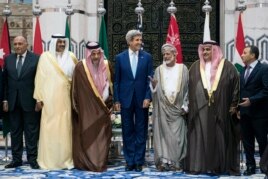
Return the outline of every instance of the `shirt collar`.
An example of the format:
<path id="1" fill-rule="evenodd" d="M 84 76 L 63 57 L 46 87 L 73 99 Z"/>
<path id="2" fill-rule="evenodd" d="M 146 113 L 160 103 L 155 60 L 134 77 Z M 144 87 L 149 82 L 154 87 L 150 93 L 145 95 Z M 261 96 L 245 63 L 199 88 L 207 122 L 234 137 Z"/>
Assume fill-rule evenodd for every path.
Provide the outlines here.
<path id="1" fill-rule="evenodd" d="M 134 52 L 138 57 L 138 51 L 135 52 L 129 48 L 128 51 L 129 51 L 129 55 L 132 55 Z"/>
<path id="2" fill-rule="evenodd" d="M 257 65 L 258 61 L 259 60 L 256 60 L 250 64 L 249 65 L 252 70 L 256 65 Z"/>
<path id="3" fill-rule="evenodd" d="M 22 56 L 23 60 L 26 56 L 27 52 L 27 50 L 21 55 L 17 54 L 17 58 L 19 58 L 19 56 Z"/>

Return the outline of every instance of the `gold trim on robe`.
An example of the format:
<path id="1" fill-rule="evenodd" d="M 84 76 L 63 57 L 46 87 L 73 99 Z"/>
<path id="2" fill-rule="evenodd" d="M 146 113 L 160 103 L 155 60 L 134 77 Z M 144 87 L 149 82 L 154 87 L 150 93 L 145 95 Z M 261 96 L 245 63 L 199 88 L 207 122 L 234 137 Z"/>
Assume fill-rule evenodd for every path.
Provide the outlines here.
<path id="1" fill-rule="evenodd" d="M 86 61 L 84 58 L 82 61 L 84 67 L 85 73 L 86 71 L 87 78 L 89 82 L 89 83 L 91 86 L 93 90 L 93 91 L 97 98 L 99 98 L 99 99 L 106 108 L 108 110 L 109 110 L 106 106 L 104 101 L 102 97 L 99 93 L 95 85 L 91 75 L 87 66 Z"/>
<path id="2" fill-rule="evenodd" d="M 59 65 L 54 56 L 50 53 L 48 53 L 48 57 L 52 63 L 52 64 L 63 78 L 71 83 L 71 81 L 68 77 L 64 72 L 60 66 Z M 73 57 L 71 57 L 74 63 L 75 64 L 76 64 L 73 59 Z"/>
<path id="3" fill-rule="evenodd" d="M 224 65 L 225 59 L 222 59 L 219 64 L 218 67 L 216 74 L 215 79 L 212 86 L 210 90 L 208 88 L 208 84 L 207 79 L 205 73 L 205 71 L 202 66 L 200 62 L 200 71 L 202 82 L 204 87 L 207 91 L 209 99 L 209 101 L 208 105 L 210 106 L 211 103 L 214 103 L 213 94 L 214 91 L 216 91 L 220 80 L 221 75 Z"/>
<path id="4" fill-rule="evenodd" d="M 180 91 L 182 82 L 183 70 L 183 64 L 178 64 L 179 70 L 178 70 L 179 72 L 178 77 L 177 90 L 174 92 L 176 92 L 174 96 L 179 96 L 177 95 Z M 174 103 L 176 99 L 175 97 L 167 97 L 167 96 L 164 90 L 165 89 L 164 86 L 164 80 L 162 79 L 163 75 L 163 65 L 161 65 L 160 68 L 160 73 L 161 85 L 165 96 L 171 104 L 175 104 Z"/>
<path id="5" fill-rule="evenodd" d="M 107 69 L 106 73 L 107 71 L 107 75 L 109 82 L 109 86 L 112 96 L 113 94 L 113 83 L 112 82 L 110 69 L 109 65 L 108 60 L 104 60 L 104 64 L 106 65 L 106 71 Z"/>

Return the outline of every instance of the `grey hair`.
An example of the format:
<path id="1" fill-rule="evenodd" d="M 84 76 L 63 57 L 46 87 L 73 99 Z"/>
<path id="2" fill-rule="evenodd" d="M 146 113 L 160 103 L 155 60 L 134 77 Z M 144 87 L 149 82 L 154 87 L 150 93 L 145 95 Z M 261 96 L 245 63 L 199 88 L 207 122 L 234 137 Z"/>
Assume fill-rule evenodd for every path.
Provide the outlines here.
<path id="1" fill-rule="evenodd" d="M 166 51 L 170 51 L 171 52 L 175 55 L 177 55 L 177 49 L 175 48 L 176 47 L 171 44 L 167 43 L 165 44 L 161 47 L 161 50 L 162 54 Z"/>
<path id="2" fill-rule="evenodd" d="M 142 33 L 140 31 L 136 30 L 129 30 L 127 33 L 125 39 L 126 37 L 127 44 L 131 43 L 129 42 L 132 41 L 135 36 L 142 36 Z"/>

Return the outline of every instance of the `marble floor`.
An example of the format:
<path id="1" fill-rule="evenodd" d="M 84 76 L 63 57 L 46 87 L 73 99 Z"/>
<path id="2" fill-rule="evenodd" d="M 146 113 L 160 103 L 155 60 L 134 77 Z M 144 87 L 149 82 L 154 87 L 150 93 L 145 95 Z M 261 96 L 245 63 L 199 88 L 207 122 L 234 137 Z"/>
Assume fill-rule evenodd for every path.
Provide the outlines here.
<path id="1" fill-rule="evenodd" d="M 181 171 L 173 172 L 158 172 L 155 167 L 153 159 L 153 149 L 148 149 L 146 153 L 146 163 L 142 171 L 143 172 L 125 172 L 125 162 L 122 154 L 120 139 L 115 137 L 113 139 L 114 143 L 111 147 L 111 153 L 109 158 L 108 169 L 106 172 L 100 173 L 79 170 L 75 169 L 69 170 L 34 170 L 30 168 L 29 164 L 27 164 L 25 152 L 24 151 L 23 159 L 24 163 L 22 167 L 20 167 L 13 169 L 5 169 L 4 166 L 11 160 L 10 141 L 7 141 L 7 148 L 5 148 L 6 141 L 0 137 L 0 179 L 13 179 L 21 178 L 25 179 L 58 178 L 101 178 L 105 179 L 112 178 L 123 178 L 130 179 L 134 178 L 141 179 L 151 179 L 174 178 L 233 178 L 244 179 L 248 178 L 261 179 L 265 178 L 265 175 L 260 173 L 259 169 L 257 170 L 257 174 L 250 176 L 227 176 L 223 175 L 219 176 L 201 175 L 190 175 Z M 245 165 L 243 161 L 241 161 L 241 174 L 245 168 Z M 259 157 L 256 155 L 257 164 L 259 161 Z"/>

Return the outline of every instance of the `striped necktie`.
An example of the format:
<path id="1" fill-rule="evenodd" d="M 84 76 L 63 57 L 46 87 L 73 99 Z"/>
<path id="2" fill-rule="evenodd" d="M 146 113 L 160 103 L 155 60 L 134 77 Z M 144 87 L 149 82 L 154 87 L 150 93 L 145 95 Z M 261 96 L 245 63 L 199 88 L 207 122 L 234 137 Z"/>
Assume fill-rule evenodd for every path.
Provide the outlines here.
<path id="1" fill-rule="evenodd" d="M 17 72 L 19 78 L 21 72 L 22 66 L 22 60 L 23 56 L 20 55 L 19 58 L 17 65 Z"/>
<path id="2" fill-rule="evenodd" d="M 250 72 L 251 66 L 247 66 L 244 78 L 244 79 L 246 83 L 250 74 Z"/>

